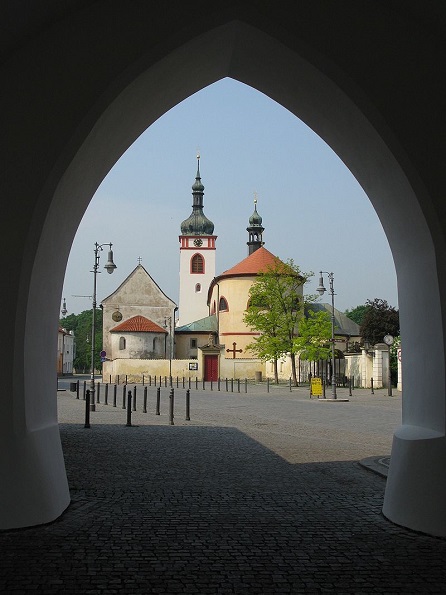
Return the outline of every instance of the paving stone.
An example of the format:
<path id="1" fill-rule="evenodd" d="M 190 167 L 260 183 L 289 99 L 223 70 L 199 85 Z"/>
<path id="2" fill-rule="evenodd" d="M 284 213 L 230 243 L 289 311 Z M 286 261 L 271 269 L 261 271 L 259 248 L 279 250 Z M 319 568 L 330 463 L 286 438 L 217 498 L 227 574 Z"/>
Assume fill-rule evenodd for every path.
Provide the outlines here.
<path id="1" fill-rule="evenodd" d="M 401 398 L 356 391 L 350 402 L 328 407 L 308 397 L 306 390 L 265 392 L 264 387 L 247 395 L 200 391 L 191 391 L 191 422 L 185 422 L 178 408 L 174 426 L 168 425 L 167 408 L 161 416 L 133 412 L 134 428 L 125 428 L 125 410 L 100 404 L 91 415 L 92 429 L 83 429 L 84 403 L 67 392 L 58 394 L 61 435 L 73 504 L 51 525 L 0 533 L 0 593 L 135 595 L 142 593 L 235 594 L 338 593 L 446 593 L 446 541 L 414 533 L 389 523 L 381 514 L 385 478 L 359 466 L 358 461 L 367 457 L 387 457 L 390 453 L 393 429 L 400 424 Z M 182 396 L 176 394 L 176 405 L 179 409 Z M 147 392 L 153 400 L 153 387 Z"/>

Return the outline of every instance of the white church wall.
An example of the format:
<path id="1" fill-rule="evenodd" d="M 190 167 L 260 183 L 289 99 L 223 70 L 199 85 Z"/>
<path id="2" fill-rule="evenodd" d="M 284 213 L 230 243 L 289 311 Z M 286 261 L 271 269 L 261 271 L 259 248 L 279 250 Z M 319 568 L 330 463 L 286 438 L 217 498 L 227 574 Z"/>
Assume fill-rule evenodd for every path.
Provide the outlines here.
<path id="1" fill-rule="evenodd" d="M 256 372 L 262 372 L 262 378 L 265 378 L 266 372 L 266 364 L 258 359 L 230 358 L 220 357 L 220 377 L 223 378 L 247 379 L 252 380 L 256 378 Z"/>
<path id="2" fill-rule="evenodd" d="M 197 378 L 201 379 L 203 374 L 203 369 L 200 361 L 187 359 L 183 360 L 173 359 L 170 361 L 167 359 L 117 359 L 112 361 L 107 361 L 103 363 L 102 376 L 104 382 L 109 382 L 111 376 L 112 382 L 117 382 L 118 375 L 121 381 L 126 375 L 128 383 L 141 383 L 143 374 L 146 382 L 150 375 L 153 376 L 169 377 L 170 366 L 173 378 Z"/>
<path id="3" fill-rule="evenodd" d="M 111 349 L 112 335 L 110 330 L 133 316 L 140 315 L 145 317 L 162 327 L 167 317 L 172 317 L 172 325 L 174 318 L 174 311 L 176 304 L 169 298 L 165 294 L 147 272 L 142 265 L 138 265 L 116 291 L 102 301 L 103 315 L 103 348 L 108 354 L 112 353 Z M 121 320 L 115 320 L 111 317 L 118 310 L 122 316 Z"/>
<path id="4" fill-rule="evenodd" d="M 165 335 L 161 333 L 134 332 L 130 333 L 129 332 L 121 333 L 116 332 L 111 334 L 111 359 L 125 359 L 129 358 L 142 359 L 161 358 L 165 357 L 166 344 L 165 341 Z"/>

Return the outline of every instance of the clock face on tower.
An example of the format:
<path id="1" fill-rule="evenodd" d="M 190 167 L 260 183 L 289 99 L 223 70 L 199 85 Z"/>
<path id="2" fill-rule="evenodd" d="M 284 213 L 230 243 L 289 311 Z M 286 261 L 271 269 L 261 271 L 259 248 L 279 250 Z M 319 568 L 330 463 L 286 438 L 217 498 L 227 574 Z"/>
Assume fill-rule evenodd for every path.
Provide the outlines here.
<path id="1" fill-rule="evenodd" d="M 200 238 L 198 238 L 194 240 L 194 245 L 198 247 L 202 246 L 203 242 Z"/>

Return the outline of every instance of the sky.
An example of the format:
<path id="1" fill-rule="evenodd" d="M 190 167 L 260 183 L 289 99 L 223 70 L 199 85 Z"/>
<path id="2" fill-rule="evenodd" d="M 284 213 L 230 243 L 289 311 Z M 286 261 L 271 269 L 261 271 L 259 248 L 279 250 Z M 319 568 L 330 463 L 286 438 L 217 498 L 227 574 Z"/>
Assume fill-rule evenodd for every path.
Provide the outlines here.
<path id="1" fill-rule="evenodd" d="M 97 287 L 98 304 L 121 284 L 138 264 L 138 259 L 166 295 L 178 304 L 179 284 L 179 244 L 180 224 L 192 211 L 192 187 L 197 169 L 196 154 L 200 152 L 200 169 L 204 191 L 204 213 L 215 225 L 217 275 L 237 264 L 248 255 L 246 226 L 254 208 L 254 196 L 257 195 L 257 210 L 263 219 L 265 248 L 283 260 L 293 259 L 303 272 L 315 272 L 303 293 L 315 293 L 320 270 L 334 273 L 335 308 L 343 311 L 365 303 L 367 299 L 381 298 L 398 308 L 395 267 L 387 240 L 375 211 L 356 179 L 328 145 L 299 119 L 277 103 L 248 86 L 230 79 L 224 79 L 198 92 L 173 108 L 151 125 L 122 156 L 100 185 L 83 217 L 74 240 L 67 265 L 63 293 L 69 314 L 77 314 L 91 308 L 93 285 L 94 244 L 112 243 L 117 270 L 109 276 L 103 268 L 107 259 L 107 245 L 101 255 Z M 327 293 L 322 301 L 331 300 Z"/>

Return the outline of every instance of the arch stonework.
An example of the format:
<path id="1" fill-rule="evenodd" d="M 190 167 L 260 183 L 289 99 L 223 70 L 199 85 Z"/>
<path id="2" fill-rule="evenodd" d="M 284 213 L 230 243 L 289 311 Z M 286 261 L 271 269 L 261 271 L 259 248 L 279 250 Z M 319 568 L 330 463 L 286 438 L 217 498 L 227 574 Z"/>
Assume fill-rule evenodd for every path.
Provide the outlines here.
<path id="1" fill-rule="evenodd" d="M 363 187 L 374 206 L 388 238 L 396 266 L 405 363 L 402 425 L 395 433 L 383 510 L 388 519 L 416 530 L 446 536 L 445 342 L 446 286 L 444 172 L 440 148 L 445 126 L 439 57 L 442 42 L 441 20 L 434 23 L 407 9 L 401 15 L 395 2 L 380 16 L 365 2 L 357 12 L 348 1 L 332 13 L 329 0 L 313 1 L 311 6 L 275 9 L 270 15 L 260 2 L 228 4 L 226 11 L 215 11 L 198 1 L 192 8 L 176 1 L 158 12 L 146 3 L 93 2 L 52 18 L 34 18 L 12 32 L 1 69 L 4 90 L 1 98 L 3 162 L 6 166 L 0 191 L 9 205 L 0 222 L 0 239 L 8 288 L 2 295 L 4 335 L 13 338 L 13 347 L 6 341 L 0 343 L 2 374 L 0 472 L 3 478 L 0 497 L 0 529 L 50 522 L 69 505 L 69 493 L 58 429 L 55 378 L 56 329 L 65 267 L 74 234 L 90 200 L 104 176 L 135 139 L 163 113 L 194 92 L 227 75 L 260 90 L 302 119 L 334 149 Z"/>

